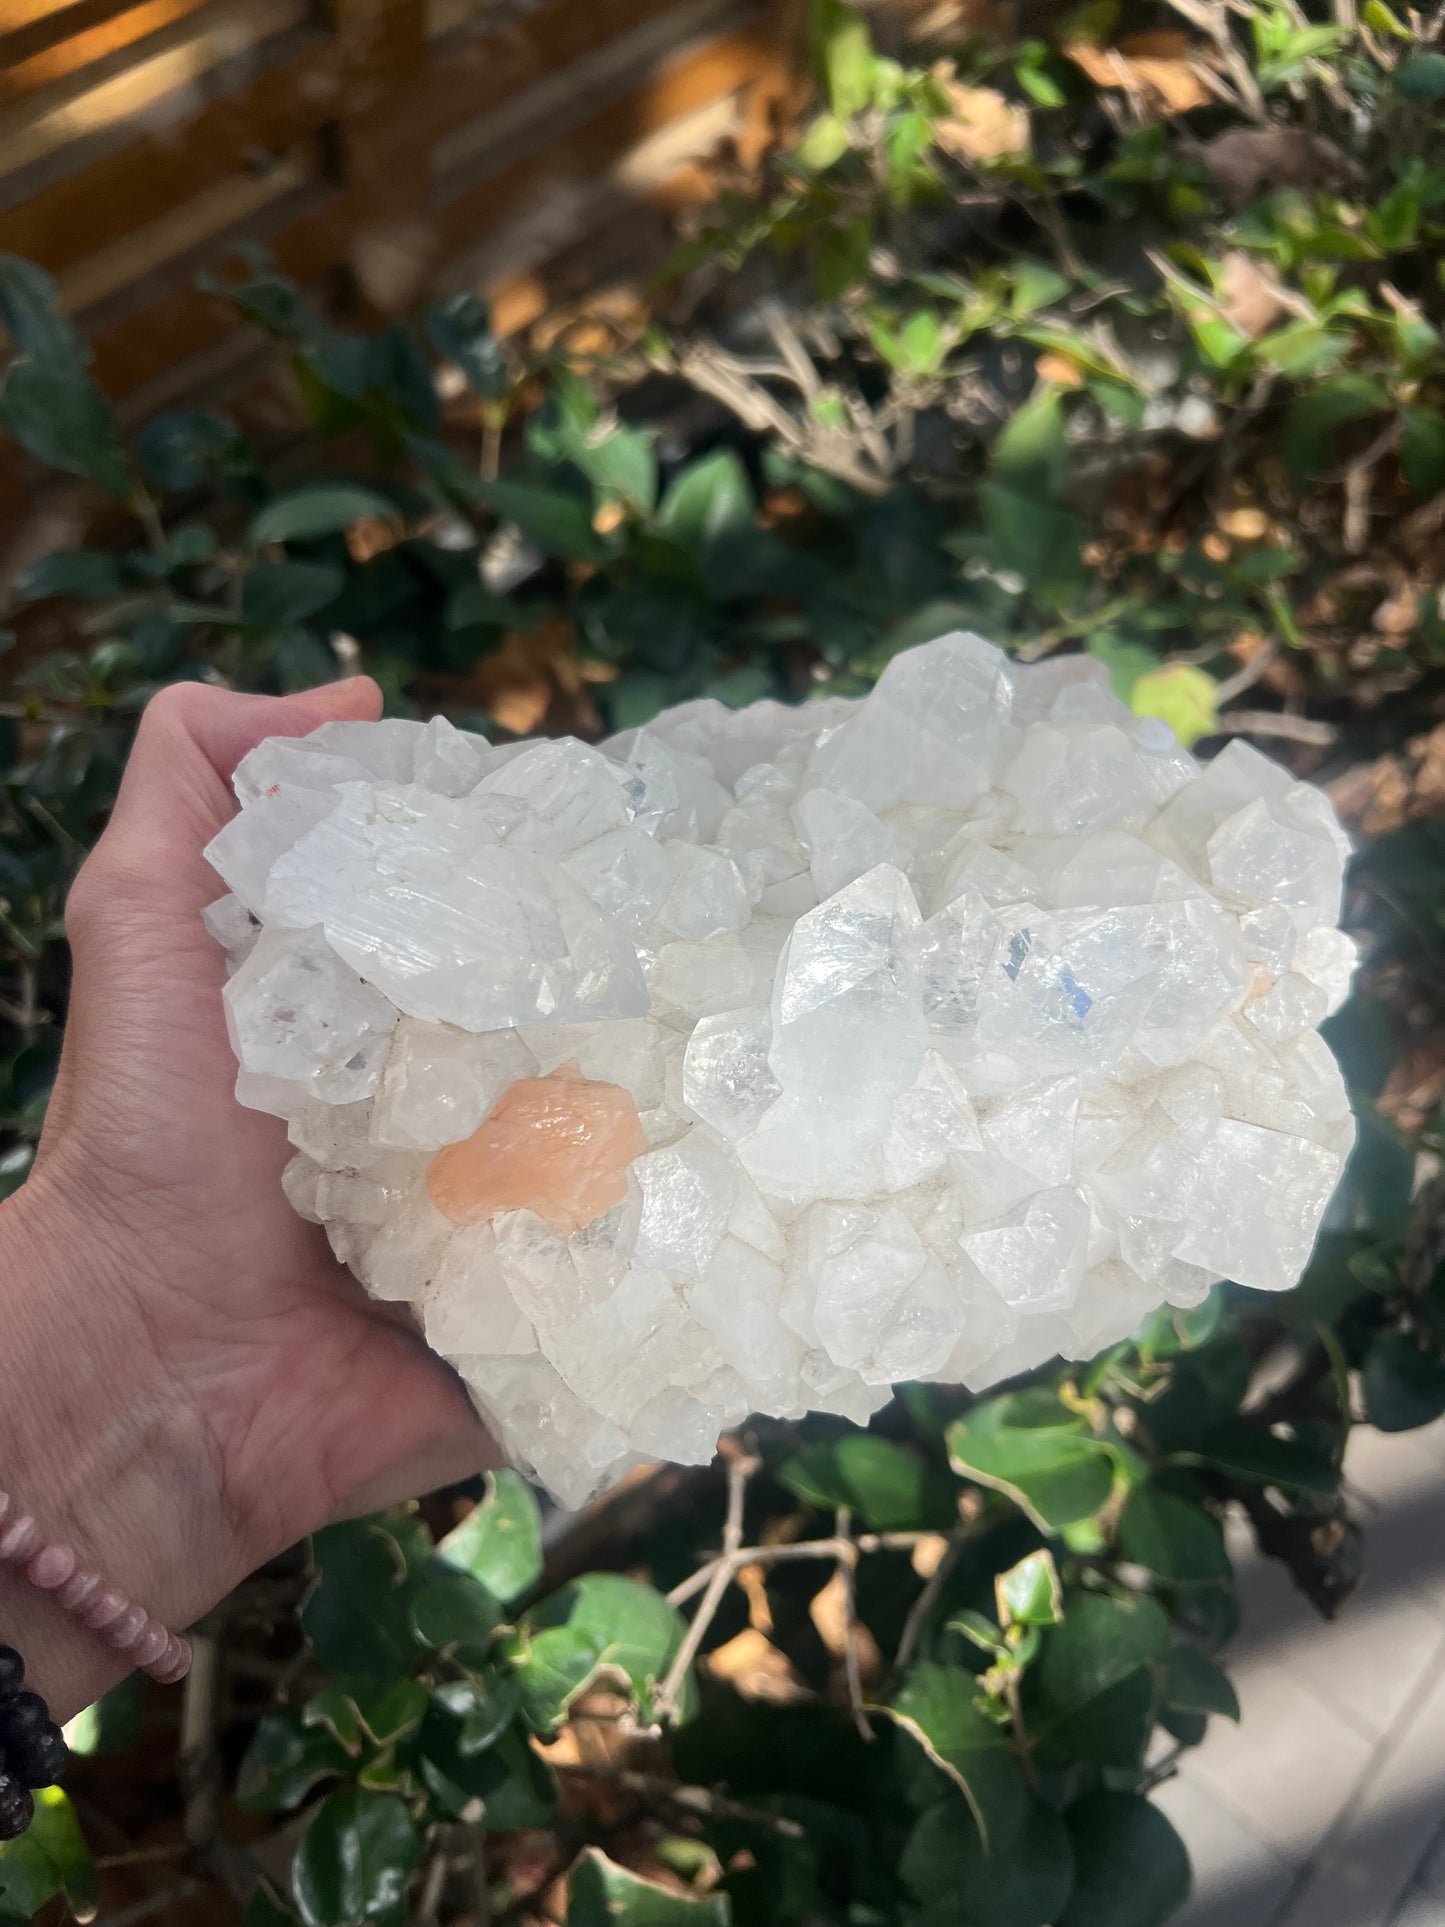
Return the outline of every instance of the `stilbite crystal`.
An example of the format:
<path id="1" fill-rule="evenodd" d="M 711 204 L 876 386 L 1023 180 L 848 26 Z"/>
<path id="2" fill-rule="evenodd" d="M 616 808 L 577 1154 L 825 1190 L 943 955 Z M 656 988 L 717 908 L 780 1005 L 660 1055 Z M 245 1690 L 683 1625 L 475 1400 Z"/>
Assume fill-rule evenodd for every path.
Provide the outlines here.
<path id="1" fill-rule="evenodd" d="M 1015 668 L 980 637 L 956 634 L 894 657 L 868 699 L 742 709 L 690 702 L 595 749 L 570 740 L 495 747 L 444 723 L 341 724 L 260 745 L 235 773 L 241 809 L 207 853 L 229 890 L 205 917 L 231 964 L 226 1003 L 242 1101 L 286 1119 L 293 1148 L 284 1191 L 379 1300 L 410 1302 L 430 1344 L 455 1364 L 506 1450 L 572 1505 L 650 1454 L 694 1462 L 750 1410 L 789 1417 L 820 1407 L 863 1422 L 902 1377 L 990 1384 L 1059 1353 L 1082 1358 L 1126 1335 L 1159 1302 L 1190 1307 L 1222 1276 L 1278 1290 L 1297 1279 L 1353 1137 L 1344 1085 L 1314 1026 L 1347 994 L 1354 948 L 1336 928 L 1346 844 L 1324 796 L 1240 742 L 1201 767 L 1159 722 L 1131 718 L 1087 656 Z"/>

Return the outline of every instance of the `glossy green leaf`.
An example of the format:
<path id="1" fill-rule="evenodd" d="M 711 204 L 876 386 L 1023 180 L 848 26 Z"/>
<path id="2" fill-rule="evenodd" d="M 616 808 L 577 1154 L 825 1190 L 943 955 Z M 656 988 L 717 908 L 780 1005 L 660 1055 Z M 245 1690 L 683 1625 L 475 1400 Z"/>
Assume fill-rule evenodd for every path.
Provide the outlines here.
<path id="1" fill-rule="evenodd" d="M 1194 1713 L 1223 1716 L 1237 1722 L 1240 1717 L 1239 1701 L 1233 1685 L 1220 1667 L 1197 1648 L 1186 1644 L 1178 1644 L 1170 1648 L 1165 1658 L 1164 1683 L 1165 1702 L 1171 1708 Z"/>
<path id="2" fill-rule="evenodd" d="M 736 454 L 724 448 L 697 460 L 677 473 L 664 494 L 658 513 L 658 526 L 678 543 L 695 552 L 701 552 L 725 538 L 753 528 L 755 505 L 752 488 Z"/>
<path id="3" fill-rule="evenodd" d="M 143 477 L 154 488 L 167 492 L 189 492 L 206 486 L 217 475 L 248 466 L 249 452 L 235 423 L 209 410 L 196 409 L 154 418 L 142 428 L 136 444 Z"/>
<path id="4" fill-rule="evenodd" d="M 876 1530 L 912 1529 L 934 1523 L 947 1524 L 952 1510 L 951 1495 L 921 1455 L 872 1433 L 850 1432 L 839 1439 L 811 1443 L 783 1464 L 778 1473 L 781 1482 L 800 1497 L 822 1508 L 850 1507 L 861 1522 Z"/>
<path id="5" fill-rule="evenodd" d="M 123 594 L 133 583 L 120 558 L 102 551 L 90 550 L 59 550 L 42 557 L 19 576 L 12 593 L 15 602 L 31 602 L 54 596 L 72 596 L 80 598 L 105 598 Z"/>
<path id="6" fill-rule="evenodd" d="M 1425 1349 L 1407 1333 L 1389 1330 L 1377 1336 L 1366 1356 L 1361 1372 L 1366 1415 L 1370 1423 L 1383 1432 L 1402 1432 L 1428 1424 L 1445 1414 L 1445 1356 Z"/>
<path id="7" fill-rule="evenodd" d="M 1212 734 L 1217 726 L 1216 696 L 1217 684 L 1208 673 L 1192 664 L 1174 663 L 1142 674 L 1134 683 L 1128 700 L 1136 716 L 1157 718 L 1167 723 L 1183 746 L 1189 748 L 1202 737 Z"/>
<path id="8" fill-rule="evenodd" d="M 1001 1625 L 1048 1626 L 1056 1624 L 1062 1615 L 1062 1598 L 1058 1574 L 1051 1552 L 1041 1548 L 995 1577 L 995 1596 Z"/>
<path id="9" fill-rule="evenodd" d="M 1009 1496 L 1042 1531 L 1051 1532 L 1094 1513 L 1107 1501 L 1113 1484 L 1113 1463 L 1106 1445 L 1083 1430 L 1082 1423 L 1059 1406 L 1057 1424 L 1023 1425 L 1009 1422 L 1021 1409 L 1008 1397 L 983 1402 L 949 1427 L 946 1437 L 953 1469 Z"/>
<path id="10" fill-rule="evenodd" d="M 910 1732 L 930 1757 L 962 1791 L 986 1843 L 1006 1840 L 1018 1828 L 1028 1801 L 1020 1767 L 1003 1731 L 974 1705 L 978 1690 L 974 1676 L 963 1669 L 924 1662 L 913 1665 L 892 1702 L 876 1708 Z"/>
<path id="11" fill-rule="evenodd" d="M 834 165 L 850 148 L 850 136 L 847 123 L 831 112 L 815 117 L 794 150 L 794 157 L 799 165 L 811 171 L 823 171 Z"/>
<path id="12" fill-rule="evenodd" d="M 420 1841 L 407 1807 L 396 1797 L 347 1786 L 329 1796 L 316 1813 L 296 1849 L 292 1869 L 293 1892 L 305 1927 L 359 1927 L 375 1922 L 380 1927 L 406 1927 L 410 1879 L 419 1859 Z"/>
<path id="13" fill-rule="evenodd" d="M 339 1741 L 333 1728 L 321 1719 L 307 1725 L 301 1715 L 289 1709 L 263 1715 L 253 1731 L 237 1775 L 236 1802 L 247 1811 L 287 1811 L 296 1808 L 322 1780 L 347 1774 L 353 1764 L 353 1753 Z"/>
<path id="14" fill-rule="evenodd" d="M 506 1727 L 487 1747 L 465 1747 L 465 1717 L 453 1715 L 439 1698 L 429 1710 L 419 1738 L 417 1753 L 418 1774 L 436 1806 L 445 1814 L 496 1832 L 552 1826 L 557 1818 L 556 1788 L 552 1773 L 516 1727 Z"/>
<path id="15" fill-rule="evenodd" d="M 87 478 L 120 500 L 129 500 L 133 485 L 112 408 L 84 365 L 28 356 L 13 361 L 0 388 L 0 422 L 26 451 L 45 465 Z"/>
<path id="16" fill-rule="evenodd" d="M 19 355 L 31 355 L 57 362 L 86 363 L 90 354 L 72 325 L 61 312 L 57 285 L 51 275 L 37 264 L 14 254 L 0 254 L 0 322 Z"/>
<path id="17" fill-rule="evenodd" d="M 1075 1882 L 1071 1897 L 1058 1919 L 1058 1927 L 1161 1927 L 1188 1897 L 1191 1876 L 1188 1855 L 1174 1828 L 1156 1806 L 1130 1793 L 1098 1791 L 1076 1802 L 1064 1815 L 1074 1848 Z"/>
<path id="18" fill-rule="evenodd" d="M 1445 420 L 1434 411 L 1412 406 L 1404 411 L 1400 443 L 1401 469 L 1410 488 L 1419 497 L 1428 498 L 1445 489 Z"/>
<path id="19" fill-rule="evenodd" d="M 410 1625 L 415 1638 L 422 1644 L 438 1650 L 457 1651 L 464 1660 L 483 1657 L 503 1616 L 499 1602 L 480 1584 L 463 1573 L 451 1573 L 423 1582 L 412 1595 L 410 1606 Z"/>
<path id="20" fill-rule="evenodd" d="M 480 1581 L 492 1595 L 506 1605 L 512 1604 L 536 1584 L 543 1567 L 540 1512 L 532 1489 L 518 1473 L 505 1468 L 489 1475 L 485 1497 L 436 1547 L 439 1559 Z"/>
<path id="21" fill-rule="evenodd" d="M 247 540 L 254 546 L 293 541 L 307 541 L 342 533 L 359 521 L 372 516 L 388 517 L 395 514 L 394 504 L 378 492 L 358 484 L 339 482 L 307 484 L 275 498 L 251 521 Z"/>
<path id="22" fill-rule="evenodd" d="M 477 494 L 503 521 L 513 523 L 547 555 L 567 559 L 590 559 L 596 556 L 601 545 L 593 529 L 591 507 L 586 501 L 559 488 L 546 488 L 526 483 L 501 481 L 481 484 Z"/>
<path id="23" fill-rule="evenodd" d="M 1268 1485 L 1326 1494 L 1337 1491 L 1341 1477 L 1339 1465 L 1312 1445 L 1276 1435 L 1262 1425 L 1241 1418 L 1212 1427 L 1201 1439 L 1197 1455 L 1184 1455 L 1237 1477 Z"/>
<path id="24" fill-rule="evenodd" d="M 1401 63 L 1395 74 L 1395 89 L 1402 97 L 1413 102 L 1428 103 L 1445 98 L 1445 53 L 1423 52 L 1414 55 Z"/>
<path id="25" fill-rule="evenodd" d="M 1125 1504 L 1118 1525 L 1118 1545 L 1124 1556 L 1170 1583 L 1184 1585 L 1206 1583 L 1230 1577 L 1232 1570 L 1220 1525 L 1196 1503 L 1147 1481 L 1135 1487 Z"/>
<path id="26" fill-rule="evenodd" d="M 596 1571 L 568 1584 L 534 1608 L 522 1623 L 513 1661 L 521 1687 L 524 1716 L 538 1732 L 552 1732 L 577 1694 L 603 1670 L 620 1677 L 633 1689 L 644 1718 L 649 1715 L 653 1685 L 662 1679 L 684 1633 L 680 1614 L 654 1589 L 618 1574 Z"/>
<path id="27" fill-rule="evenodd" d="M 1058 1917 L 1073 1884 L 1073 1849 L 1062 1817 L 1039 1801 L 1030 1801 L 1006 1836 L 986 1846 L 966 1801 L 944 1800 L 925 1809 L 905 1844 L 898 1871 L 904 1883 L 927 1910 L 925 1920 L 950 1927 L 1049 1927 Z"/>
<path id="28" fill-rule="evenodd" d="M 1169 1645 L 1169 1622 L 1153 1599 L 1139 1598 L 1126 1601 L 1098 1593 L 1068 1596 L 1062 1623 L 1044 1634 L 1039 1660 L 1032 1670 L 1033 1702 L 1030 1724 L 1037 1737 L 1041 1764 L 1058 1765 L 1073 1757 L 1123 1769 L 1135 1765 L 1147 1740 L 1155 1691 L 1149 1663 L 1162 1658 Z"/>
<path id="29" fill-rule="evenodd" d="M 301 1609 L 301 1623 L 320 1662 L 343 1674 L 380 1676 L 409 1671 L 415 1650 L 408 1614 L 408 1573 L 396 1539 L 375 1522 L 358 1521 L 325 1528 L 312 1537 L 312 1555 L 317 1577 Z"/>
<path id="30" fill-rule="evenodd" d="M 283 1904 L 271 1887 L 263 1879 L 255 1889 L 242 1917 L 242 1927 L 296 1927 L 297 1916 Z"/>
<path id="31" fill-rule="evenodd" d="M 289 561 L 281 562 L 259 562 L 247 572 L 242 583 L 241 620 L 254 628 L 283 628 L 302 622 L 334 600 L 344 584 L 342 570 L 327 564 Z"/>
<path id="32" fill-rule="evenodd" d="M 834 113 L 846 119 L 862 111 L 871 96 L 873 53 L 866 22 L 858 12 L 837 0 L 828 0 L 816 10 L 812 22 L 815 59 L 820 66 Z"/>
<path id="33" fill-rule="evenodd" d="M 27 1831 L 16 1840 L 0 1843 L 0 1908 L 28 1919 L 56 1894 L 63 1895 L 71 1911 L 89 1919 L 97 1907 L 97 1879 L 95 1866 L 69 1798 L 59 1786 L 35 1790 L 33 1819 Z"/>
<path id="34" fill-rule="evenodd" d="M 569 1877 L 566 1927 L 731 1927 L 733 1914 L 726 1895 L 687 1896 L 671 1892 L 642 1879 L 607 1858 L 598 1848 L 587 1848 L 579 1858 Z"/>

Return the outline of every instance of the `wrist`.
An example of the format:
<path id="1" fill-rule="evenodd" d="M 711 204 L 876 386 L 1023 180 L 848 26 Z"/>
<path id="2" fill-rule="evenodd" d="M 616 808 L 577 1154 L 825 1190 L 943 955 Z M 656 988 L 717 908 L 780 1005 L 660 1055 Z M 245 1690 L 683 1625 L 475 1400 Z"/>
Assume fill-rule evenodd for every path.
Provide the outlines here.
<path id="1" fill-rule="evenodd" d="M 0 1210 L 0 1308 L 8 1338 L 0 1358 L 0 1488 L 35 1518 L 45 1543 L 69 1546 L 80 1564 L 175 1631 L 210 1609 L 255 1562 L 255 1553 L 227 1515 L 221 1459 L 202 1417 L 170 1380 L 153 1321 L 164 1314 L 165 1292 L 141 1289 L 122 1224 L 93 1202 L 84 1213 L 74 1208 L 75 1193 L 47 1161 Z M 22 1569 L 0 1568 L 0 1620 L 27 1658 L 34 1681 L 63 1719 L 115 1682 L 131 1665 L 27 1582 Z"/>

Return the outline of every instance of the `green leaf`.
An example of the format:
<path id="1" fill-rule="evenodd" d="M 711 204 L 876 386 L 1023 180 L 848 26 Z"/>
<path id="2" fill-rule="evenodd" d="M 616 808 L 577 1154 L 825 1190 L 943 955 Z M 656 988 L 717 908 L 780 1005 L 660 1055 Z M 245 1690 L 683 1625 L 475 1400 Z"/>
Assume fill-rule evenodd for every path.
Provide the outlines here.
<path id="1" fill-rule="evenodd" d="M 658 472 L 652 433 L 624 427 L 615 429 L 600 440 L 585 439 L 571 449 L 571 458 L 598 488 L 609 491 L 640 511 L 649 513 L 655 504 L 658 485 Z"/>
<path id="2" fill-rule="evenodd" d="M 1134 714 L 1143 717 L 1155 717 L 1167 723 L 1183 746 L 1189 748 L 1202 737 L 1212 734 L 1217 726 L 1216 683 L 1208 673 L 1195 665 L 1176 662 L 1141 675 L 1133 685 L 1129 699 Z"/>
<path id="3" fill-rule="evenodd" d="M 946 1438 L 953 1469 L 1009 1496 L 1041 1530 L 1050 1533 L 1096 1512 L 1108 1499 L 1113 1483 L 1113 1462 L 1106 1445 L 1083 1430 L 1083 1422 L 1056 1405 L 1058 1423 L 1022 1424 L 1010 1422 L 1025 1412 L 1013 1395 L 978 1404 L 948 1428 Z"/>
<path id="4" fill-rule="evenodd" d="M 1062 1623 L 1044 1634 L 1039 1660 L 1032 1672 L 1034 1705 L 1031 1723 L 1038 1738 L 1041 1764 L 1056 1765 L 1073 1758 L 1124 1768 L 1134 1765 L 1141 1754 L 1150 1728 L 1154 1689 L 1149 1663 L 1163 1657 L 1170 1640 L 1168 1619 L 1157 1602 L 1146 1597 L 1127 1601 L 1100 1594 L 1080 1594 L 1067 1597 Z"/>
<path id="5" fill-rule="evenodd" d="M 862 17 L 850 7 L 831 0 L 816 10 L 813 22 L 815 49 L 834 114 L 846 119 L 862 111 L 871 97 L 874 57 L 867 26 Z"/>
<path id="6" fill-rule="evenodd" d="M 1376 33 L 1385 33 L 1408 42 L 1414 38 L 1411 28 L 1401 21 L 1382 0 L 1366 0 L 1360 15 L 1364 24 Z"/>
<path id="7" fill-rule="evenodd" d="M 133 585 L 120 558 L 96 550 L 61 550 L 45 555 L 25 570 L 14 586 L 13 599 L 18 603 L 35 601 L 54 596 L 71 596 L 81 598 L 105 598 L 120 595 Z"/>
<path id="8" fill-rule="evenodd" d="M 463 1660 L 484 1656 L 493 1635 L 502 1620 L 501 1606 L 486 1588 L 466 1574 L 457 1572 L 423 1582 L 411 1599 L 410 1626 L 418 1642 L 438 1650 L 455 1649 Z"/>
<path id="9" fill-rule="evenodd" d="M 922 1813 L 905 1845 L 898 1869 L 903 1882 L 925 1906 L 940 1908 L 939 1927 L 946 1921 L 949 1927 L 1051 1927 L 1067 1899 L 1073 1880 L 1073 1849 L 1062 1817 L 1041 1802 L 1031 1801 L 1008 1836 L 986 1847 L 967 1803 L 950 1799 L 937 1802 Z"/>
<path id="10" fill-rule="evenodd" d="M 90 359 L 88 348 L 60 310 L 57 285 L 48 273 L 32 261 L 10 254 L 0 254 L 0 321 L 20 355 L 31 355 L 51 361 L 84 364 Z"/>
<path id="11" fill-rule="evenodd" d="M 676 475 L 664 495 L 658 514 L 659 527 L 685 548 L 700 554 L 722 539 L 753 527 L 756 509 L 752 489 L 738 457 L 729 449 L 720 449 L 693 462 Z"/>
<path id="12" fill-rule="evenodd" d="M 396 1539 L 375 1522 L 357 1521 L 324 1528 L 312 1537 L 312 1556 L 318 1576 L 300 1611 L 301 1625 L 321 1663 L 343 1674 L 383 1676 L 409 1671 L 415 1651 L 408 1620 L 406 1566 Z"/>
<path id="13" fill-rule="evenodd" d="M 347 481 L 305 485 L 275 498 L 252 520 L 246 540 L 254 547 L 272 543 L 313 540 L 343 532 L 359 521 L 369 516 L 392 516 L 396 506 L 379 492 Z"/>
<path id="14" fill-rule="evenodd" d="M 34 1817 L 27 1831 L 17 1839 L 0 1844 L 0 1908 L 28 1919 L 56 1894 L 62 1894 L 72 1912 L 88 1920 L 97 1908 L 97 1882 L 95 1866 L 69 1799 L 61 1788 L 55 1786 L 34 1791 Z"/>
<path id="15" fill-rule="evenodd" d="M 1030 592 L 1051 605 L 1064 601 L 1082 577 L 1080 553 L 1084 525 L 1076 515 L 1039 498 L 1020 493 L 997 482 L 987 482 L 979 491 L 985 525 L 1000 567 L 1018 576 Z"/>
<path id="16" fill-rule="evenodd" d="M 302 622 L 334 600 L 344 585 L 343 571 L 328 564 L 294 561 L 262 562 L 257 563 L 242 580 L 241 617 L 246 625 L 260 629 L 284 628 Z"/>
<path id="17" fill-rule="evenodd" d="M 1020 1826 L 1028 1800 L 1019 1763 L 1002 1730 L 974 1705 L 978 1689 L 974 1676 L 963 1669 L 924 1662 L 913 1665 L 891 1704 L 870 1709 L 886 1715 L 912 1734 L 930 1757 L 961 1789 L 986 1844 L 1007 1840 Z"/>
<path id="18" fill-rule="evenodd" d="M 1069 479 L 1073 460 L 1064 430 L 1064 414 L 1058 389 L 1050 386 L 1015 412 L 993 445 L 989 463 L 991 478 L 1019 496 L 1041 501 L 1056 500 Z"/>
<path id="19" fill-rule="evenodd" d="M 425 328 L 435 350 L 456 365 L 475 394 L 484 401 L 498 401 L 508 394 L 511 378 L 506 355 L 493 330 L 490 306 L 472 292 L 461 292 L 432 303 L 425 312 Z"/>
<path id="20" fill-rule="evenodd" d="M 90 479 L 122 501 L 130 500 L 132 484 L 112 407 L 82 363 L 27 356 L 13 361 L 0 389 L 0 421 L 29 454 L 49 466 Z"/>
<path id="21" fill-rule="evenodd" d="M 571 1871 L 566 1927 L 731 1927 L 733 1915 L 726 1895 L 688 1896 L 674 1894 L 643 1880 L 610 1860 L 598 1848 L 587 1848 Z"/>
<path id="22" fill-rule="evenodd" d="M 1404 411 L 1400 447 L 1401 470 L 1411 490 L 1421 498 L 1433 496 L 1445 488 L 1445 420 L 1436 412 L 1412 406 Z"/>
<path id="23" fill-rule="evenodd" d="M 434 1801 L 453 1819 L 464 1815 L 491 1832 L 553 1826 L 557 1818 L 556 1786 L 549 1769 L 516 1727 L 506 1727 L 488 1746 L 465 1749 L 465 1719 L 449 1713 L 440 1694 L 425 1719 L 419 1741 L 418 1771 Z M 474 1818 L 480 1802 L 480 1819 Z"/>
<path id="24" fill-rule="evenodd" d="M 826 1509 L 852 1507 L 860 1520 L 876 1530 L 912 1529 L 935 1522 L 946 1522 L 950 1509 L 948 1492 L 938 1493 L 927 1463 L 916 1453 L 872 1433 L 850 1432 L 840 1439 L 811 1443 L 784 1464 L 778 1474 L 781 1483 L 806 1501 Z"/>
<path id="25" fill-rule="evenodd" d="M 1147 1481 L 1132 1490 L 1120 1516 L 1117 1544 L 1126 1558 L 1173 1584 L 1200 1584 L 1230 1577 L 1232 1570 L 1220 1525 L 1197 1504 Z"/>
<path id="26" fill-rule="evenodd" d="M 517 1472 L 505 1468 L 488 1476 L 486 1495 L 470 1514 L 437 1545 L 438 1558 L 478 1580 L 503 1604 L 512 1604 L 538 1582 L 543 1568 L 540 1512 L 532 1489 Z"/>
<path id="27" fill-rule="evenodd" d="M 235 1799 L 244 1810 L 253 1812 L 286 1811 L 298 1806 L 321 1780 L 347 1774 L 353 1766 L 352 1754 L 338 1741 L 335 1731 L 325 1723 L 306 1724 L 303 1717 L 289 1709 L 265 1714 L 256 1725 L 238 1771 Z"/>
<path id="28" fill-rule="evenodd" d="M 410 1878 L 419 1860 L 419 1836 L 406 1806 L 397 1798 L 347 1786 L 328 1797 L 314 1817 L 296 1849 L 292 1869 L 293 1892 L 305 1927 L 360 1927 L 374 1921 L 382 1927 L 406 1927 Z"/>
<path id="29" fill-rule="evenodd" d="M 479 485 L 478 495 L 501 519 L 513 523 L 548 555 L 568 559 L 592 559 L 599 553 L 600 543 L 593 529 L 589 504 L 576 495 L 518 482 L 492 482 Z"/>
<path id="30" fill-rule="evenodd" d="M 263 1879 L 256 1888 L 243 1914 L 242 1927 L 296 1927 L 296 1915 L 282 1903 L 268 1884 Z"/>
<path id="31" fill-rule="evenodd" d="M 1445 1413 L 1445 1358 L 1425 1350 L 1410 1335 L 1400 1330 L 1382 1333 L 1372 1345 L 1364 1361 L 1361 1376 L 1367 1420 L 1380 1431 L 1402 1432 L 1428 1424 Z"/>
<path id="32" fill-rule="evenodd" d="M 995 1577 L 995 1595 L 1000 1625 L 1049 1626 L 1057 1624 L 1062 1615 L 1062 1599 L 1059 1580 L 1052 1554 L 1046 1549 L 1039 1549 Z"/>
<path id="33" fill-rule="evenodd" d="M 793 157 L 798 164 L 810 171 L 821 172 L 835 164 L 850 147 L 850 137 L 847 124 L 835 114 L 825 113 L 815 118 L 793 151 Z"/>
<path id="34" fill-rule="evenodd" d="M 1445 98 L 1445 54 L 1424 51 L 1402 62 L 1395 74 L 1395 89 L 1402 97 L 1413 102 L 1428 103 Z"/>
<path id="35" fill-rule="evenodd" d="M 619 1673 L 634 1691 L 644 1718 L 650 1717 L 652 1685 L 663 1677 L 685 1631 L 680 1614 L 654 1589 L 615 1573 L 593 1572 L 568 1584 L 536 1606 L 526 1617 L 512 1657 L 521 1685 L 524 1716 L 538 1732 L 549 1733 L 562 1721 L 572 1700 L 603 1670 Z"/>
<path id="36" fill-rule="evenodd" d="M 1178 1455 L 1210 1465 L 1231 1475 L 1269 1485 L 1326 1494 L 1337 1491 L 1341 1476 L 1339 1467 L 1325 1453 L 1300 1441 L 1278 1437 L 1264 1426 L 1242 1419 L 1213 1426 L 1201 1439 L 1197 1455 Z"/>
<path id="37" fill-rule="evenodd" d="M 1391 400 L 1382 383 L 1375 377 L 1348 371 L 1312 385 L 1292 403 L 1287 420 L 1283 444 L 1285 460 L 1296 486 L 1309 486 L 1333 460 L 1338 435 L 1342 429 L 1387 411 Z"/>
<path id="38" fill-rule="evenodd" d="M 1165 1702 L 1170 1708 L 1187 1712 L 1222 1716 L 1238 1722 L 1240 1715 L 1238 1698 L 1231 1682 L 1221 1668 L 1194 1646 L 1179 1644 L 1171 1647 L 1165 1659 Z"/>
<path id="39" fill-rule="evenodd" d="M 1162 1813 L 1139 1795 L 1099 1790 L 1076 1802 L 1064 1815 L 1073 1845 L 1076 1869 L 1074 1890 L 1058 1921 L 1058 1927 L 1160 1927 L 1187 1899 L 1191 1878 L 1188 1854 L 1174 1829 Z"/>
<path id="40" fill-rule="evenodd" d="M 144 1681 L 140 1673 L 131 1673 L 102 1697 L 73 1718 L 64 1728 L 66 1741 L 72 1753 L 83 1756 L 120 1754 L 131 1750 L 139 1736 L 143 1711 Z"/>
<path id="41" fill-rule="evenodd" d="M 210 411 L 197 409 L 153 418 L 139 433 L 137 448 L 142 474 L 150 485 L 165 492 L 187 492 L 206 486 L 218 472 L 246 465 L 249 452 L 237 426 L 230 420 Z"/>

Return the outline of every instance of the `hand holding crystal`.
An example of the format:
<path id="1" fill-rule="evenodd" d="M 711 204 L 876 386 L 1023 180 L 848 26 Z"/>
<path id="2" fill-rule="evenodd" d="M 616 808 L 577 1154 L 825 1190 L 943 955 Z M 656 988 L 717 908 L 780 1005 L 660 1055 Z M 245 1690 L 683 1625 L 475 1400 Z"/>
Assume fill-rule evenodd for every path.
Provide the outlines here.
<path id="1" fill-rule="evenodd" d="M 77 879 L 66 914 L 75 974 L 62 1062 L 33 1176 L 0 1211 L 8 1342 L 0 1375 L 0 1479 L 60 1538 L 168 1625 L 187 1626 L 252 1569 L 321 1523 L 403 1498 L 474 1471 L 496 1456 L 459 1385 L 395 1308 L 373 1303 L 331 1256 L 321 1229 L 296 1217 L 279 1184 L 289 1154 L 284 1121 L 237 1107 L 221 997 L 226 963 L 199 918 L 217 885 L 200 852 L 235 810 L 229 779 L 238 760 L 266 737 L 304 734 L 327 720 L 376 718 L 381 704 L 374 683 L 360 678 L 295 697 L 247 697 L 189 683 L 165 690 L 146 710 L 110 824 Z M 126 1670 L 17 1576 L 0 1570 L 0 1618 L 61 1718 Z"/>

